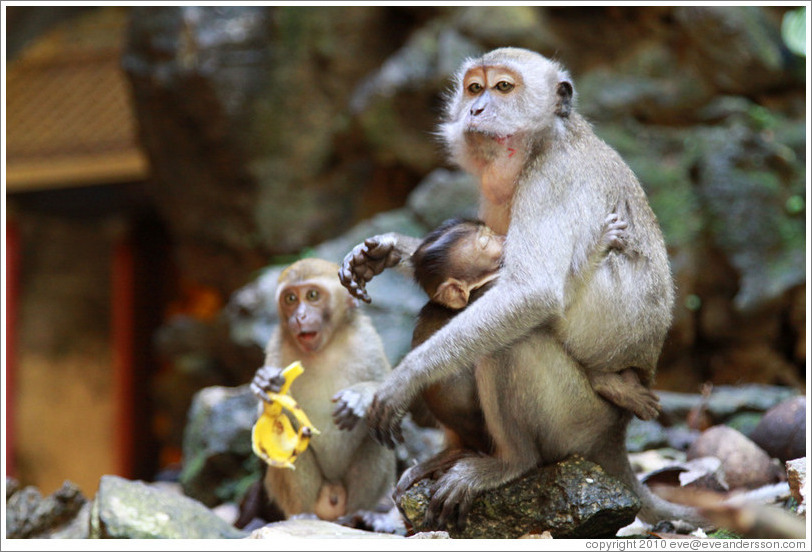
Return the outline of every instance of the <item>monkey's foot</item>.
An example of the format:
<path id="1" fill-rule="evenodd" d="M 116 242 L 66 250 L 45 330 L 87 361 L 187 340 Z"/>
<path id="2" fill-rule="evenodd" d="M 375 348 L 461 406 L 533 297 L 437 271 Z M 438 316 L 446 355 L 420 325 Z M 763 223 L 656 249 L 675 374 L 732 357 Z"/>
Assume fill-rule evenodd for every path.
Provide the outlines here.
<path id="1" fill-rule="evenodd" d="M 464 465 L 462 460 L 450 469 L 433 485 L 431 497 L 423 526 L 440 528 L 453 527 L 460 530 L 464 527 L 468 514 L 479 491 L 474 489 L 470 476 L 474 474 L 470 466 Z"/>
<path id="2" fill-rule="evenodd" d="M 496 457 L 475 453 L 471 453 L 455 463 L 433 486 L 429 505 L 423 525 L 431 528 L 454 527 L 461 531 L 476 498 L 481 492 L 499 487 L 517 478 L 533 467 L 537 461 L 533 456 L 517 457 L 515 462 L 507 462 Z"/>
<path id="3" fill-rule="evenodd" d="M 658 417 L 661 411 L 661 407 L 657 395 L 650 390 L 642 386 L 622 389 L 596 389 L 597 392 L 607 400 L 620 407 L 632 412 L 642 420 L 650 420 Z"/>
<path id="4" fill-rule="evenodd" d="M 638 417 L 642 420 L 649 420 L 657 418 L 661 411 L 659 399 L 650 389 L 642 388 L 634 392 L 629 398 L 629 403 L 626 408 L 632 411 Z"/>
<path id="5" fill-rule="evenodd" d="M 420 480 L 428 478 L 437 479 L 459 460 L 471 454 L 471 452 L 463 449 L 446 449 L 429 459 L 419 464 L 413 466 L 404 471 L 399 480 L 392 495 L 395 503 L 399 503 L 399 498 L 410 488 Z"/>

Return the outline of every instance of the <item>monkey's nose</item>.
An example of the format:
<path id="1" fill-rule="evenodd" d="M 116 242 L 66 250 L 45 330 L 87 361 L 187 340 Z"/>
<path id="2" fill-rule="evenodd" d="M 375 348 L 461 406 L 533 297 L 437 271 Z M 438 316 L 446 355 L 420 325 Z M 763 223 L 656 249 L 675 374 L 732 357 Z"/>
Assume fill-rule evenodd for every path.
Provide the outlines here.
<path id="1" fill-rule="evenodd" d="M 471 108 L 470 113 L 472 116 L 476 116 L 480 115 L 484 110 L 484 107 L 476 107 L 476 106 Z"/>

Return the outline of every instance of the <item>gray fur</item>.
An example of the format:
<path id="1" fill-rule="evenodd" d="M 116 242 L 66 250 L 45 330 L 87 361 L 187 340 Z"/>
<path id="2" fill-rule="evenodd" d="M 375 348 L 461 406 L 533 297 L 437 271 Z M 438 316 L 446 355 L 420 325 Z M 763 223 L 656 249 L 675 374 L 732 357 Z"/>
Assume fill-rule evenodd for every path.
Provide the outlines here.
<path id="1" fill-rule="evenodd" d="M 261 398 L 267 390 L 277 391 L 283 380 L 277 377 L 282 368 L 299 359 L 306 371 L 293 382 L 290 392 L 320 433 L 312 437 L 309 448 L 295 461 L 295 470 L 268 467 L 264 482 L 268 496 L 278 504 L 286 516 L 315 512 L 320 491 L 325 484 L 341 485 L 347 492 L 347 513 L 359 510 L 374 510 L 380 499 L 393 487 L 395 474 L 395 457 L 393 452 L 373 441 L 362 418 L 378 384 L 390 373 L 382 342 L 368 317 L 360 311 L 336 279 L 337 265 L 313 259 L 304 259 L 300 266 L 315 266 L 317 274 L 308 276 L 308 281 L 316 281 L 331 293 L 330 312 L 324 314 L 332 328 L 330 339 L 318 352 L 303 352 L 290 336 L 281 311 L 280 321 L 267 345 L 265 363 L 255 376 L 252 387 Z M 343 432 L 333 421 L 336 411 L 342 411 L 342 426 L 350 428 Z M 287 279 L 284 272 L 279 286 L 298 283 Z M 300 278 L 295 271 L 290 271 L 288 278 Z M 317 261 L 325 266 L 316 266 Z"/>
<path id="2" fill-rule="evenodd" d="M 576 452 L 598 463 L 636 490 L 645 504 L 640 516 L 647 521 L 679 518 L 700 521 L 693 511 L 659 500 L 640 485 L 629 467 L 624 438 L 630 414 L 601 399 L 589 381 L 600 374 L 618 375 L 632 366 L 648 388 L 672 317 L 673 285 L 662 233 L 638 180 L 616 152 L 594 135 L 588 123 L 574 110 L 574 97 L 564 97 L 572 87 L 567 73 L 557 64 L 531 51 L 507 47 L 467 62 L 457 75 L 441 130 L 452 160 L 479 177 L 483 195 L 480 216 L 495 232 L 507 231 L 503 268 L 496 283 L 479 299 L 406 356 L 378 390 L 367 420 L 377 440 L 390 445 L 399 437 L 399 423 L 409 404 L 426 386 L 475 365 L 476 383 L 489 434 L 494 437 L 495 454 L 462 458 L 438 480 L 430 511 L 442 521 L 453 519 L 455 506 L 464 512 L 477 492 L 500 485 L 538 464 L 549 464 Z M 468 68 L 503 65 L 520 74 L 519 94 L 478 96 L 475 116 L 468 107 L 471 102 L 460 85 Z M 624 254 L 607 256 L 588 280 L 576 284 L 579 265 L 589 262 L 589 254 L 601 237 L 606 214 L 615 211 L 627 224 Z"/>

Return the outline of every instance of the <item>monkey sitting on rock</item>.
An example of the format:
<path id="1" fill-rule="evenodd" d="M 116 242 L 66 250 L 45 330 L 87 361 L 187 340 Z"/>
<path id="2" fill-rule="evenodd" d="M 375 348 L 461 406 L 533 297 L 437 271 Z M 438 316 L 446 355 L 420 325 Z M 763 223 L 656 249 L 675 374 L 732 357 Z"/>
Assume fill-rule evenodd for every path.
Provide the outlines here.
<path id="1" fill-rule="evenodd" d="M 354 423 L 363 419 L 377 387 L 390 371 L 382 342 L 367 316 L 358 310 L 356 300 L 342 287 L 337 278 L 338 265 L 319 259 L 310 258 L 297 261 L 280 274 L 276 296 L 280 321 L 267 345 L 265 364 L 257 371 L 250 388 L 259 399 L 267 401 L 267 392 L 278 392 L 284 383 L 281 373 L 284 367 L 299 359 L 306 370 L 292 385 L 291 392 L 320 433 L 311 439 L 309 447 L 297 459 L 294 470 L 268 467 L 264 481 L 265 491 L 287 517 L 299 514 L 314 514 L 320 518 L 332 521 L 361 510 L 373 511 L 394 484 L 396 466 L 394 453 L 371 439 L 365 423 Z M 340 428 L 333 423 L 333 411 L 340 412 L 343 419 L 353 419 L 353 429 Z"/>
<path id="2" fill-rule="evenodd" d="M 499 276 L 505 237 L 495 233 L 479 219 L 448 219 L 426 236 L 411 256 L 414 279 L 430 298 L 420 311 L 412 339 L 412 348 L 417 347 L 488 290 Z M 446 450 L 426 464 L 412 469 L 400 479 L 396 494 L 402 493 L 418 480 L 453 463 L 462 452 L 457 449 L 482 452 L 490 452 L 492 444 L 486 428 L 476 391 L 473 366 L 426 387 L 421 396 L 426 408 L 443 427 L 446 437 Z M 620 407 L 630 410 L 643 419 L 649 419 L 658 413 L 657 397 L 642 385 L 636 372 L 631 368 L 619 373 L 587 372 L 592 387 L 606 399 Z M 603 233 L 584 265 L 580 280 L 583 286 L 594 271 L 612 251 L 623 252 L 627 223 L 613 213 L 606 218 Z"/>
<path id="3" fill-rule="evenodd" d="M 537 53 L 519 48 L 502 48 L 466 61 L 455 75 L 440 131 L 451 161 L 478 178 L 480 191 L 480 218 L 497 233 L 506 235 L 499 279 L 476 301 L 406 355 L 379 387 L 365 419 L 376 440 L 389 446 L 403 439 L 400 424 L 410 405 L 428 386 L 473 368 L 476 394 L 493 444 L 491 452 L 463 455 L 434 483 L 425 526 L 463 523 L 477 495 L 487 489 L 495 489 L 541 465 L 549 465 L 576 453 L 593 462 L 631 487 L 642 500 L 641 519 L 651 522 L 680 519 L 707 526 L 697 510 L 670 503 L 652 494 L 633 474 L 625 447 L 625 433 L 632 413 L 605 400 L 593 383 L 594 375 L 613 374 L 624 380 L 632 366 L 645 388 L 651 387 L 662 346 L 672 320 L 674 289 L 664 238 L 639 181 L 617 153 L 596 136 L 588 122 L 575 110 L 575 92 L 571 77 L 561 65 Z M 354 296 L 369 301 L 364 285 L 388 266 L 407 268 L 420 240 L 391 233 L 368 238 L 345 257 L 339 278 Z M 609 255 L 584 282 L 585 264 L 602 235 L 607 212 L 614 212 L 629 225 L 623 255 Z"/>

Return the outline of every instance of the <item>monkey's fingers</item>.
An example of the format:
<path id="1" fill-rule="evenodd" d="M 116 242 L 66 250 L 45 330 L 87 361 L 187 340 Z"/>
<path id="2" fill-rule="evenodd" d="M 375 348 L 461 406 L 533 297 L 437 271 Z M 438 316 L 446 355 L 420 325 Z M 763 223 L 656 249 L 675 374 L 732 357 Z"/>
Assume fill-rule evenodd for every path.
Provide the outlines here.
<path id="1" fill-rule="evenodd" d="M 372 428 L 373 438 L 380 444 L 390 449 L 394 449 L 398 443 L 403 443 L 403 438 L 402 433 L 398 422 L 388 418 L 379 426 Z"/>
<path id="2" fill-rule="evenodd" d="M 350 406 L 346 402 L 342 401 L 337 404 L 337 405 L 332 414 L 333 421 L 338 428 L 342 430 L 350 430 L 355 427 L 359 419 Z"/>
<path id="3" fill-rule="evenodd" d="M 359 282 L 356 278 L 356 274 L 349 266 L 345 265 L 339 270 L 339 278 L 342 284 L 352 296 L 365 302 L 370 304 L 371 300 L 365 289 L 365 284 L 363 281 Z"/>
<path id="4" fill-rule="evenodd" d="M 264 402 L 269 403 L 270 401 L 266 391 L 261 387 L 254 382 L 250 383 L 250 389 L 255 396 L 255 397 Z"/>

